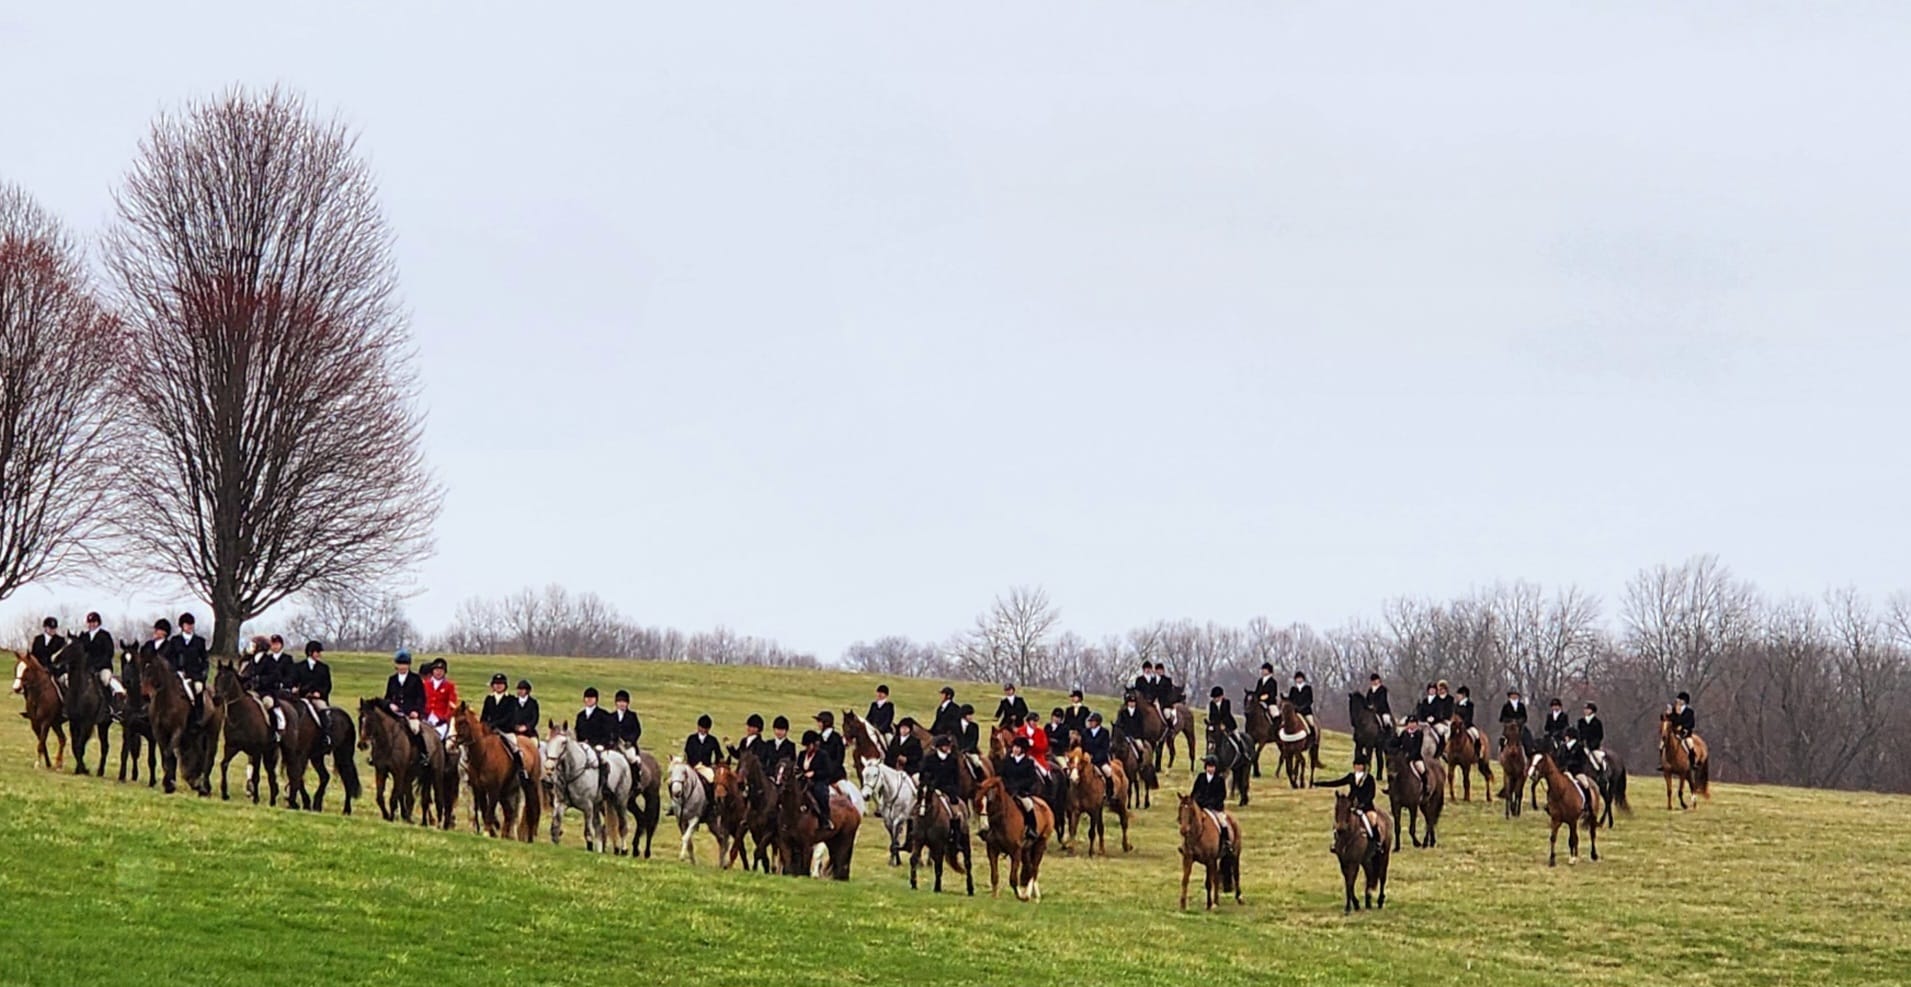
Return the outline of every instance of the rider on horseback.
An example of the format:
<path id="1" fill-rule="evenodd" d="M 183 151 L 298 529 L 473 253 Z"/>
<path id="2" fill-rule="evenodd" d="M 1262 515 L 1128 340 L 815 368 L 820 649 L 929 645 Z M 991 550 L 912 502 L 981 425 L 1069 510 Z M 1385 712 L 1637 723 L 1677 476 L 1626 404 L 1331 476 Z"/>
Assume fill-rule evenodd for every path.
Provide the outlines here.
<path id="1" fill-rule="evenodd" d="M 768 749 L 768 741 L 761 736 L 765 720 L 757 713 L 752 713 L 746 719 L 744 729 L 745 735 L 737 744 L 731 747 L 729 752 L 732 760 L 740 763 L 745 754 L 755 755 L 760 765 Z"/>
<path id="2" fill-rule="evenodd" d="M 925 756 L 920 738 L 917 734 L 918 723 L 911 717 L 904 716 L 898 724 L 898 738 L 888 752 L 888 765 L 913 776 L 919 772 Z"/>
<path id="3" fill-rule="evenodd" d="M 943 686 L 940 691 L 941 698 L 934 715 L 930 729 L 932 736 L 948 735 L 959 736 L 962 731 L 962 716 L 961 707 L 955 703 L 955 692 L 951 687 Z"/>
<path id="4" fill-rule="evenodd" d="M 1212 687 L 1210 694 L 1211 698 L 1208 709 L 1207 720 L 1209 727 L 1231 737 L 1238 727 L 1231 709 L 1231 701 L 1226 697 L 1224 688 L 1218 685 Z"/>
<path id="5" fill-rule="evenodd" d="M 1563 705 L 1560 699 L 1556 697 L 1549 701 L 1549 711 L 1544 721 L 1543 728 L 1544 735 L 1551 741 L 1557 742 L 1571 725 L 1568 717 L 1563 710 Z"/>
<path id="6" fill-rule="evenodd" d="M 1010 757 L 1004 760 L 998 775 L 1006 790 L 1023 814 L 1025 825 L 1025 841 L 1034 842 L 1041 838 L 1036 832 L 1035 799 L 1042 786 L 1034 761 L 1028 756 L 1029 744 L 1026 738 L 1018 737 L 1012 741 Z"/>
<path id="7" fill-rule="evenodd" d="M 1470 688 L 1464 685 L 1457 690 L 1458 697 L 1452 704 L 1452 714 L 1461 720 L 1466 734 L 1473 742 L 1476 750 L 1482 752 L 1483 758 L 1488 748 L 1482 735 L 1474 723 L 1475 708 L 1470 696 Z"/>
<path id="8" fill-rule="evenodd" d="M 1267 708 L 1272 716 L 1274 708 L 1281 698 L 1280 687 L 1274 675 L 1271 663 L 1263 662 L 1260 667 L 1260 675 L 1255 684 L 1252 691 L 1253 698 Z"/>
<path id="9" fill-rule="evenodd" d="M 945 734 L 934 739 L 934 751 L 922 759 L 919 775 L 921 787 L 925 793 L 935 793 L 945 798 L 953 816 L 957 819 L 966 822 L 967 808 L 961 793 L 962 760 L 954 753 L 954 738 Z M 926 814 L 929 798 L 918 799 L 917 808 L 918 815 Z"/>
<path id="10" fill-rule="evenodd" d="M 767 755 L 761 762 L 766 776 L 774 776 L 778 765 L 785 760 L 793 760 L 796 756 L 795 746 L 787 737 L 790 726 L 787 717 L 779 714 L 772 719 L 773 738 L 768 742 Z"/>
<path id="11" fill-rule="evenodd" d="M 1079 688 L 1073 688 L 1070 693 L 1068 706 L 1064 708 L 1063 724 L 1065 741 L 1072 742 L 1072 737 L 1086 730 L 1089 710 L 1083 701 L 1083 691 Z M 1064 743 L 1062 750 L 1067 750 L 1069 743 Z"/>
<path id="12" fill-rule="evenodd" d="M 1598 719 L 1596 703 L 1587 702 L 1584 707 L 1584 715 L 1577 723 L 1574 728 L 1580 741 L 1583 745 L 1595 773 L 1603 776 L 1606 769 L 1605 755 L 1602 749 L 1604 734 L 1603 722 Z"/>
<path id="13" fill-rule="evenodd" d="M 1044 727 L 1051 750 L 1066 750 L 1068 746 L 1068 730 L 1064 710 L 1060 707 L 1054 707 L 1051 712 L 1050 723 Z"/>
<path id="14" fill-rule="evenodd" d="M 515 738 L 517 700 L 508 693 L 508 678 L 502 673 L 494 673 L 490 680 L 490 692 L 485 698 L 480 717 L 481 723 L 496 732 L 504 741 L 503 746 L 511 758 L 520 780 L 528 780 L 528 775 L 522 761 L 522 753 Z"/>
<path id="15" fill-rule="evenodd" d="M 641 720 L 630 706 L 631 697 L 627 690 L 619 689 L 614 695 L 614 709 L 611 715 L 611 732 L 635 768 L 639 752 L 639 742 L 642 732 Z M 759 733 L 762 724 L 759 717 L 758 723 Z"/>
<path id="16" fill-rule="evenodd" d="M 186 681 L 189 694 L 192 699 L 192 723 L 202 723 L 205 712 L 204 692 L 210 669 L 210 659 L 205 639 L 195 634 L 195 618 L 188 612 L 179 616 L 179 632 L 170 642 L 174 668 Z"/>
<path id="17" fill-rule="evenodd" d="M 1351 772 L 1339 778 L 1322 783 L 1326 787 L 1349 786 L 1349 796 L 1356 814 L 1364 827 L 1371 843 L 1378 844 L 1380 814 L 1376 808 L 1377 785 L 1373 776 L 1368 773 L 1368 759 L 1362 756 L 1354 759 Z"/>
<path id="18" fill-rule="evenodd" d="M 1696 754 L 1691 739 L 1696 730 L 1696 712 L 1690 705 L 1690 695 L 1682 690 L 1677 695 L 1671 710 L 1675 729 L 1682 744 L 1685 748 L 1689 759 L 1695 758 Z"/>
<path id="19" fill-rule="evenodd" d="M 1318 734 L 1319 730 L 1314 716 L 1313 707 L 1314 696 L 1312 688 L 1308 683 L 1304 672 L 1296 670 L 1293 676 L 1293 685 L 1284 697 L 1304 720 L 1312 733 Z"/>
<path id="20" fill-rule="evenodd" d="M 1529 751 L 1533 748 L 1532 738 L 1528 725 L 1528 714 L 1527 707 L 1517 689 L 1510 689 L 1507 694 L 1507 699 L 1499 713 L 1498 722 L 1502 724 L 1517 723 L 1524 749 Z"/>
<path id="21" fill-rule="evenodd" d="M 1029 708 L 1025 699 L 1016 694 L 1016 687 L 1011 683 L 1004 683 L 1003 688 L 1003 696 L 995 710 L 995 720 L 998 725 L 1013 728 L 1029 719 Z"/>
<path id="22" fill-rule="evenodd" d="M 87 630 L 80 636 L 83 645 L 87 672 L 94 675 L 102 685 L 108 689 L 112 704 L 121 708 L 127 697 L 127 690 L 112 671 L 112 662 L 117 650 L 116 644 L 111 634 L 101 628 L 101 616 L 96 612 L 89 612 L 85 618 Z"/>
<path id="23" fill-rule="evenodd" d="M 1104 728 L 1101 713 L 1090 713 L 1088 729 L 1081 735 L 1081 746 L 1093 765 L 1105 780 L 1104 801 L 1110 805 L 1117 805 L 1112 763 L 1112 733 Z"/>
<path id="24" fill-rule="evenodd" d="M 1365 696 L 1367 708 L 1376 715 L 1387 732 L 1391 734 L 1394 727 L 1393 716 L 1390 707 L 1387 687 L 1383 683 L 1378 671 L 1370 673 L 1369 686 Z"/>
<path id="25" fill-rule="evenodd" d="M 428 755 L 421 736 L 421 718 L 424 712 L 425 696 L 423 681 L 411 673 L 412 657 L 408 650 L 400 649 L 394 656 L 394 672 L 388 679 L 383 700 L 389 710 L 403 719 L 410 734 L 416 759 L 421 766 L 425 766 Z"/>
<path id="26" fill-rule="evenodd" d="M 1424 760 L 1424 741 L 1421 722 L 1417 715 L 1410 714 L 1405 720 L 1403 732 L 1394 739 L 1394 748 L 1404 755 L 1412 771 L 1424 782 L 1426 775 Z"/>
<path id="27" fill-rule="evenodd" d="M 835 785 L 846 777 L 842 763 L 833 757 L 824 746 L 822 736 L 818 731 L 810 730 L 803 735 L 803 753 L 797 757 L 797 768 L 808 782 L 812 808 L 818 821 L 817 833 L 818 839 L 826 839 L 833 829 L 830 811 L 830 792 Z"/>
<path id="28" fill-rule="evenodd" d="M 1232 835 L 1227 824 L 1227 815 L 1225 807 L 1227 792 L 1226 777 L 1219 772 L 1218 758 L 1211 755 L 1204 758 L 1202 773 L 1194 780 L 1191 796 L 1197 807 L 1207 812 L 1219 828 L 1220 850 L 1223 857 L 1229 854 Z"/>
<path id="29" fill-rule="evenodd" d="M 459 703 L 456 687 L 448 677 L 448 662 L 442 657 L 430 663 L 424 685 L 426 694 L 425 711 L 425 721 L 436 729 L 441 739 L 448 739 L 450 730 L 452 713 Z"/>
<path id="30" fill-rule="evenodd" d="M 721 743 L 710 733 L 713 723 L 712 718 L 706 713 L 697 718 L 695 731 L 686 737 L 682 759 L 707 782 L 714 780 L 714 769 L 722 757 Z"/>
<path id="31" fill-rule="evenodd" d="M 885 684 L 879 684 L 876 690 L 875 697 L 868 706 L 864 719 L 866 725 L 874 734 L 887 739 L 895 733 L 896 710 L 889 696 L 889 687 Z"/>

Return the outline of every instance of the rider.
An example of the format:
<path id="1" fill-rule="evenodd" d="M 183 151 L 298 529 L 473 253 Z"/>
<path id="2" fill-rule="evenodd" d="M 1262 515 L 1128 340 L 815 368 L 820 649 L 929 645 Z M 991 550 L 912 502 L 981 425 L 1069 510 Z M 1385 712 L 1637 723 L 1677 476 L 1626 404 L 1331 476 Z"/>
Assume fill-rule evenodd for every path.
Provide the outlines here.
<path id="1" fill-rule="evenodd" d="M 1039 765 L 1046 767 L 1049 761 L 1051 747 L 1047 732 L 1038 724 L 1031 720 L 1025 721 L 1017 720 L 1018 725 L 1012 728 L 1014 736 L 1027 738 L 1030 743 L 1031 753 Z"/>
<path id="2" fill-rule="evenodd" d="M 195 634 L 195 622 L 192 613 L 181 613 L 179 619 L 179 632 L 172 641 L 175 658 L 175 669 L 192 682 L 192 690 L 195 696 L 203 694 L 206 681 L 210 668 L 209 656 L 205 639 Z"/>
<path id="3" fill-rule="evenodd" d="M 829 809 L 831 788 L 845 777 L 842 764 L 824 748 L 821 735 L 817 731 L 809 730 L 803 736 L 803 751 L 797 758 L 797 767 L 803 778 L 808 781 L 813 810 L 818 821 L 817 833 L 819 837 L 827 836 L 833 829 Z"/>
<path id="4" fill-rule="evenodd" d="M 1195 778 L 1191 794 L 1196 805 L 1207 812 L 1217 825 L 1220 833 L 1220 849 L 1223 856 L 1228 854 L 1232 837 L 1229 831 L 1225 806 L 1227 795 L 1226 777 L 1219 772 L 1218 758 L 1211 755 L 1204 758 L 1202 773 Z"/>
<path id="5" fill-rule="evenodd" d="M 516 685 L 515 690 L 516 705 L 514 711 L 513 732 L 520 736 L 536 738 L 538 734 L 540 716 L 538 702 L 532 695 L 532 684 L 526 679 L 520 679 Z"/>
<path id="6" fill-rule="evenodd" d="M 1563 705 L 1560 699 L 1556 697 L 1549 701 L 1549 711 L 1544 721 L 1543 730 L 1546 737 L 1551 741 L 1557 742 L 1571 725 L 1568 716 L 1563 710 Z"/>
<path id="7" fill-rule="evenodd" d="M 278 649 L 267 652 L 254 651 L 257 644 L 249 645 L 246 652 L 249 657 L 241 677 L 248 680 L 251 690 L 260 697 L 261 703 L 269 709 L 274 695 L 286 688 L 282 648 L 284 642 L 277 634 L 270 639 L 270 648 Z"/>
<path id="8" fill-rule="evenodd" d="M 1349 786 L 1349 796 L 1353 809 L 1363 825 L 1370 841 L 1378 842 L 1380 815 L 1375 806 L 1377 787 L 1375 779 L 1368 771 L 1368 760 L 1364 755 L 1355 757 L 1350 773 L 1321 784 L 1327 787 Z"/>
<path id="9" fill-rule="evenodd" d="M 619 689 L 614 695 L 614 709 L 611 715 L 611 731 L 616 742 L 624 748 L 626 754 L 633 758 L 638 754 L 642 728 L 641 721 L 636 713 L 630 709 L 630 693 L 624 689 Z M 759 734 L 762 724 L 758 717 L 758 728 Z"/>
<path id="10" fill-rule="evenodd" d="M 86 616 L 86 629 L 80 637 L 83 643 L 86 668 L 89 673 L 93 674 L 115 700 L 123 700 L 127 694 L 123 685 L 112 671 L 112 663 L 117 649 L 113 636 L 101 627 L 101 616 L 96 612 L 89 612 Z"/>
<path id="11" fill-rule="evenodd" d="M 588 687 L 582 694 L 582 705 L 575 719 L 572 736 L 575 740 L 594 750 L 601 751 L 613 745 L 616 741 L 609 716 L 599 705 L 599 691 L 594 687 Z"/>
<path id="12" fill-rule="evenodd" d="M 1216 685 L 1211 688 L 1207 717 L 1207 721 L 1210 727 L 1230 736 L 1236 731 L 1238 725 L 1233 715 L 1230 701 L 1226 696 L 1223 686 Z"/>
<path id="13" fill-rule="evenodd" d="M 889 689 L 886 684 L 878 684 L 875 693 L 875 697 L 869 705 L 864 718 L 865 723 L 874 734 L 885 737 L 895 734 L 896 709 L 890 699 Z"/>
<path id="14" fill-rule="evenodd" d="M 1559 767 L 1570 776 L 1590 774 L 1586 749 L 1581 741 L 1577 728 L 1569 727 L 1563 732 L 1558 759 Z"/>
<path id="15" fill-rule="evenodd" d="M 30 653 L 45 668 L 51 672 L 58 671 L 53 668 L 54 660 L 67 643 L 65 637 L 58 633 L 58 620 L 52 616 L 46 616 L 42 622 L 43 632 L 35 636 L 31 644 Z"/>
<path id="16" fill-rule="evenodd" d="M 760 714 L 752 713 L 746 719 L 744 736 L 731 750 L 731 757 L 739 762 L 745 754 L 755 755 L 760 765 L 768 751 L 768 742 L 762 735 L 764 721 Z"/>
<path id="17" fill-rule="evenodd" d="M 508 679 L 502 672 L 494 673 L 489 682 L 490 691 L 485 697 L 480 716 L 481 722 L 507 737 L 515 733 L 516 701 L 509 691 Z"/>
<path id="18" fill-rule="evenodd" d="M 1318 734 L 1318 728 L 1313 709 L 1314 695 L 1311 685 L 1308 683 L 1304 672 L 1296 670 L 1293 676 L 1293 685 L 1284 697 L 1304 720 L 1311 732 Z"/>
<path id="19" fill-rule="evenodd" d="M 1172 707 L 1184 701 L 1185 697 L 1181 688 L 1175 683 L 1166 670 L 1165 663 L 1156 663 L 1156 701 L 1166 714 Z"/>
<path id="20" fill-rule="evenodd" d="M 1696 730 L 1696 712 L 1690 705 L 1690 695 L 1686 692 L 1682 691 L 1677 694 L 1672 710 L 1673 722 L 1676 732 L 1687 752 L 1689 758 L 1693 756 L 1694 751 L 1691 739 Z"/>
<path id="21" fill-rule="evenodd" d="M 311 703 L 315 709 L 322 711 L 328 708 L 332 681 L 329 665 L 323 661 L 323 644 L 316 640 L 308 640 L 304 648 L 306 659 L 294 667 L 294 673 L 290 686 L 297 695 Z"/>
<path id="22" fill-rule="evenodd" d="M 961 707 L 955 703 L 955 692 L 951 687 L 943 686 L 940 691 L 941 698 L 932 720 L 931 733 L 935 736 L 946 734 L 959 737 L 962 731 L 962 716 Z"/>
<path id="23" fill-rule="evenodd" d="M 1460 718 L 1466 734 L 1474 741 L 1476 751 L 1485 752 L 1487 748 L 1480 733 L 1475 725 L 1475 708 L 1470 696 L 1469 687 L 1462 685 L 1457 691 L 1457 698 L 1453 702 L 1451 708 L 1452 715 Z"/>
<path id="24" fill-rule="evenodd" d="M 1422 735 L 1422 725 L 1418 716 L 1411 714 L 1404 721 L 1404 731 L 1393 740 L 1394 749 L 1402 753 L 1405 757 L 1414 773 L 1424 781 L 1426 773 L 1423 757 L 1424 741 Z"/>
<path id="25" fill-rule="evenodd" d="M 979 755 L 980 751 L 979 739 L 980 733 L 979 725 L 974 720 L 975 711 L 973 705 L 963 704 L 960 708 L 961 719 L 960 723 L 959 746 L 962 752 L 969 755 Z"/>
<path id="26" fill-rule="evenodd" d="M 1604 753 L 1601 749 L 1603 744 L 1604 730 L 1603 722 L 1597 718 L 1597 705 L 1590 701 L 1584 704 L 1584 714 L 1574 727 L 1587 753 L 1589 761 L 1598 773 L 1603 774 L 1606 766 Z"/>
<path id="27" fill-rule="evenodd" d="M 1365 695 L 1366 706 L 1380 721 L 1382 725 L 1390 735 L 1393 730 L 1393 716 L 1390 709 L 1388 691 L 1377 671 L 1370 673 L 1368 690 Z"/>
<path id="28" fill-rule="evenodd" d="M 1416 704 L 1413 715 L 1423 723 L 1436 723 L 1441 722 L 1438 716 L 1439 707 L 1436 683 L 1428 682 L 1425 687 L 1425 693 L 1421 700 Z"/>
<path id="29" fill-rule="evenodd" d="M 697 718 L 695 731 L 686 737 L 683 750 L 683 760 L 707 781 L 714 780 L 714 768 L 722 758 L 722 747 L 717 738 L 711 735 L 712 719 L 708 714 L 702 714 Z"/>
<path id="30" fill-rule="evenodd" d="M 1130 740 L 1140 739 L 1144 736 L 1143 719 L 1139 706 L 1139 697 L 1131 690 L 1125 695 L 1123 707 L 1118 711 L 1115 726 Z"/>
<path id="31" fill-rule="evenodd" d="M 411 673 L 412 657 L 408 650 L 400 649 L 394 656 L 394 672 L 388 679 L 383 700 L 390 711 L 402 717 L 413 738 L 414 748 L 421 761 L 427 756 L 421 738 L 421 717 L 424 712 L 425 694 L 422 680 Z"/>
<path id="32" fill-rule="evenodd" d="M 1436 708 L 1439 723 L 1449 725 L 1453 714 L 1454 699 L 1449 690 L 1449 683 L 1445 679 L 1437 681 Z"/>
<path id="33" fill-rule="evenodd" d="M 1103 727 L 1101 713 L 1090 713 L 1088 730 L 1081 735 L 1081 746 L 1096 769 L 1105 779 L 1105 801 L 1115 805 L 1115 794 L 1112 761 L 1112 733 Z"/>
<path id="34" fill-rule="evenodd" d="M 1070 690 L 1068 706 L 1064 708 L 1063 735 L 1072 743 L 1073 737 L 1086 729 L 1089 710 L 1083 701 L 1083 692 L 1079 687 Z M 1064 744 L 1062 750 L 1068 749 L 1069 744 Z"/>
<path id="35" fill-rule="evenodd" d="M 1528 710 L 1518 689 L 1509 689 L 1507 699 L 1499 713 L 1498 722 L 1503 725 L 1509 723 L 1518 723 L 1518 730 L 1525 748 L 1531 750 L 1532 740 L 1528 724 Z"/>
<path id="36" fill-rule="evenodd" d="M 1012 727 L 1021 724 L 1028 720 L 1030 712 L 1026 700 L 1017 694 L 1014 683 L 1004 683 L 1003 688 L 1003 697 L 998 703 L 994 717 L 997 724 Z"/>
<path id="37" fill-rule="evenodd" d="M 789 722 L 785 715 L 776 715 L 772 722 L 773 738 L 767 742 L 767 750 L 762 764 L 767 775 L 773 776 L 778 765 L 781 761 L 794 759 L 796 753 L 794 745 L 788 738 Z"/>
<path id="38" fill-rule="evenodd" d="M 448 739 L 451 726 L 451 717 L 459 702 L 456 687 L 448 676 L 448 662 L 442 657 L 431 662 L 428 667 L 428 678 L 424 681 L 426 722 L 435 727 L 441 739 Z"/>
<path id="39" fill-rule="evenodd" d="M 1051 712 L 1050 721 L 1044 728 L 1051 750 L 1067 750 L 1069 745 L 1068 732 L 1063 707 L 1054 707 Z"/>
<path id="40" fill-rule="evenodd" d="M 813 719 L 818 728 L 819 736 L 825 751 L 840 764 L 846 764 L 847 751 L 844 737 L 834 729 L 834 713 L 826 709 L 818 712 Z"/>
<path id="41" fill-rule="evenodd" d="M 1273 666 L 1268 662 L 1263 662 L 1260 667 L 1260 674 L 1253 688 L 1253 698 L 1267 707 L 1271 714 L 1281 697 L 1280 686 L 1273 673 Z"/>
<path id="42" fill-rule="evenodd" d="M 1134 679 L 1129 688 L 1141 700 L 1147 702 L 1156 702 L 1158 697 L 1159 681 L 1156 675 L 1154 662 L 1150 660 L 1142 662 L 1141 673 Z"/>
<path id="43" fill-rule="evenodd" d="M 921 760 L 919 775 L 922 788 L 925 793 L 934 792 L 945 796 L 958 819 L 966 818 L 966 804 L 961 795 L 961 761 L 954 751 L 954 738 L 945 734 L 935 738 L 933 751 Z M 918 814 L 925 812 L 928 799 L 918 801 Z"/>
<path id="44" fill-rule="evenodd" d="M 918 723 L 911 717 L 904 716 L 899 722 L 897 728 L 898 734 L 897 739 L 888 752 L 888 766 L 912 775 L 916 774 L 920 771 L 924 756 L 921 739 L 918 735 Z"/>
<path id="45" fill-rule="evenodd" d="M 1017 737 L 1012 741 L 1010 758 L 1005 759 L 999 771 L 999 776 L 1006 790 L 1023 813 L 1025 825 L 1025 842 L 1037 841 L 1034 801 L 1041 784 L 1035 761 L 1028 756 L 1029 744 L 1027 738 Z"/>

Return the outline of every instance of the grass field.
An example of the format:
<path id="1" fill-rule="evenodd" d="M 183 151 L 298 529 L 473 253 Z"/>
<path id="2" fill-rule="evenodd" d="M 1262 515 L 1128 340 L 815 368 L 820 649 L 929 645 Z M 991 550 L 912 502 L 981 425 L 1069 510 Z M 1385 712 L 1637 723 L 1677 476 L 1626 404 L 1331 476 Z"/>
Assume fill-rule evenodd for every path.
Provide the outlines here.
<path id="1" fill-rule="evenodd" d="M 1331 796 L 1259 780 L 1243 822 L 1246 904 L 1209 912 L 1180 913 L 1172 796 L 1140 815 L 1133 853 L 1106 860 L 1049 855 L 1039 905 L 987 898 L 985 865 L 977 898 L 909 890 L 906 870 L 886 867 L 882 826 L 869 820 L 848 885 L 714 870 L 706 840 L 695 868 L 676 861 L 674 821 L 666 818 L 652 861 L 592 856 L 573 846 L 525 845 L 383 823 L 368 795 L 355 816 L 301 814 L 50 773 L 30 763 L 31 738 L 14 696 L 0 708 L 0 983 L 838 984 L 1126 983 L 1631 984 L 1903 983 L 1911 980 L 1911 845 L 1901 822 L 1911 798 L 1718 785 L 1713 800 L 1691 813 L 1666 813 L 1658 776 L 1634 779 L 1634 814 L 1601 840 L 1602 861 L 1547 869 L 1544 813 L 1509 822 L 1477 802 L 1449 807 L 1438 850 L 1403 850 L 1394 865 L 1387 910 L 1342 916 L 1339 871 L 1328 852 Z M 787 713 L 800 729 L 817 708 L 863 707 L 876 680 L 849 674 L 620 662 L 467 658 L 454 661 L 453 676 L 473 695 L 494 670 L 532 678 L 547 715 L 569 715 L 584 685 L 633 690 L 653 748 L 678 747 L 698 712 L 712 712 L 721 735 L 735 738 L 748 712 Z M 336 699 L 377 692 L 388 669 L 382 659 L 335 656 Z M 891 681 L 901 710 L 921 716 L 939 683 Z M 994 688 L 957 687 L 984 712 L 993 708 Z M 1325 751 L 1337 774 L 1348 749 L 1334 736 Z M 1045 711 L 1057 697 L 1035 693 L 1030 704 Z"/>

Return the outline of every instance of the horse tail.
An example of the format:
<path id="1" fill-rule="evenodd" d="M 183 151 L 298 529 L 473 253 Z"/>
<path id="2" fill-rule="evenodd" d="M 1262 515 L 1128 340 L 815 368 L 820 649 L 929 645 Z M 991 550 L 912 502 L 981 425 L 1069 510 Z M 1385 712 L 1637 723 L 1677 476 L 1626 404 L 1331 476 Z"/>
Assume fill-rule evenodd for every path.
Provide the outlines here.
<path id="1" fill-rule="evenodd" d="M 1698 794 L 1709 800 L 1711 796 L 1709 790 L 1709 756 L 1703 759 L 1698 760 L 1694 767 L 1693 773 L 1694 787 Z"/>
<path id="2" fill-rule="evenodd" d="M 1627 776 L 1623 771 L 1616 774 L 1611 785 L 1611 799 L 1614 806 L 1629 815 L 1633 813 L 1627 800 L 1627 791 L 1628 781 Z"/>

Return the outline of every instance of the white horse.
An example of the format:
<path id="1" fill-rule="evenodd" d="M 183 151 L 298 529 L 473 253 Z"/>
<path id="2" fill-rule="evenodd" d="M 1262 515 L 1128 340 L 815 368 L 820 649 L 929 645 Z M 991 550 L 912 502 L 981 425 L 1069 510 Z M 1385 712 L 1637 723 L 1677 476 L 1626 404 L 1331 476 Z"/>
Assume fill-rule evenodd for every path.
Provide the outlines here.
<path id="1" fill-rule="evenodd" d="M 711 804 L 706 781 L 678 754 L 670 759 L 668 771 L 669 813 L 676 817 L 681 832 L 680 860 L 695 862 L 693 838 L 697 829 L 707 823 Z M 720 839 L 719 843 L 720 861 L 723 847 Z"/>
<path id="2" fill-rule="evenodd" d="M 563 816 L 567 807 L 578 808 L 584 817 L 584 834 L 587 849 L 600 853 L 614 847 L 620 856 L 623 851 L 623 833 L 626 828 L 625 807 L 629 800 L 632 782 L 629 761 L 619 754 L 602 754 L 577 742 L 565 731 L 556 729 L 541 747 L 545 768 L 544 779 L 552 797 L 551 839 L 554 844 L 561 840 Z M 610 815 L 615 816 L 617 833 L 613 836 L 606 834 L 606 824 Z"/>
<path id="3" fill-rule="evenodd" d="M 875 807 L 875 811 L 883 820 L 890 837 L 890 866 L 901 866 L 900 850 L 907 837 L 916 812 L 918 792 L 916 780 L 904 771 L 885 765 L 878 759 L 863 759 L 862 792 L 865 802 Z"/>

